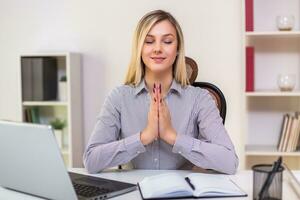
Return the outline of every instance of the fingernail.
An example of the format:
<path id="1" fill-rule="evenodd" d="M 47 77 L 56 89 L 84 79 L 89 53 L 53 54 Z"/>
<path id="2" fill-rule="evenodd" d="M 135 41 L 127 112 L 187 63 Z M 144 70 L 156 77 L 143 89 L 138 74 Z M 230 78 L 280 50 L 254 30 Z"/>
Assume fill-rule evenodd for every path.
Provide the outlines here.
<path id="1" fill-rule="evenodd" d="M 161 84 L 159 84 L 159 91 L 161 95 Z"/>

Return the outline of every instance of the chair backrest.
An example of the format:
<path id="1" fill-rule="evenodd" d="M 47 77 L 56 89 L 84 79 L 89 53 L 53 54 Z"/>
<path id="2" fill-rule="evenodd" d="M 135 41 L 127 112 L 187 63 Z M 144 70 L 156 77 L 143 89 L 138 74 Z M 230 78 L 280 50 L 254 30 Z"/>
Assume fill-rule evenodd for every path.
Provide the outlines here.
<path id="1" fill-rule="evenodd" d="M 200 87 L 209 91 L 211 95 L 215 101 L 220 113 L 220 115 L 223 121 L 223 124 L 225 124 L 226 112 L 227 106 L 224 94 L 222 92 L 217 86 L 211 83 L 205 82 L 194 82 L 192 85 L 196 87 Z"/>
<path id="2" fill-rule="evenodd" d="M 225 123 L 226 113 L 226 102 L 225 97 L 221 90 L 215 85 L 211 83 L 205 82 L 193 82 L 196 80 L 198 73 L 198 66 L 196 62 L 196 61 L 189 57 L 186 57 L 185 61 L 186 63 L 187 68 L 187 72 L 189 79 L 190 84 L 196 87 L 200 87 L 209 91 L 211 95 L 215 101 L 218 108 L 220 112 L 220 116 L 221 116 L 223 120 L 223 124 Z"/>
<path id="3" fill-rule="evenodd" d="M 191 84 L 196 80 L 198 73 L 198 67 L 196 61 L 189 57 L 185 57 L 186 67 L 187 71 L 187 75 L 189 79 L 190 84 Z"/>

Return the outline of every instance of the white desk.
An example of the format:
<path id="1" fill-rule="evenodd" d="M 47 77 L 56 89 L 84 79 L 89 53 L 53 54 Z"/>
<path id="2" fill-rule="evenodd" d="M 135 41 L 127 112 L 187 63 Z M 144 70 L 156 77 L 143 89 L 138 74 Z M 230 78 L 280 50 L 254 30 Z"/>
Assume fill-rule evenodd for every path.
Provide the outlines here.
<path id="1" fill-rule="evenodd" d="M 132 183 L 136 184 L 137 182 L 141 181 L 144 177 L 163 173 L 170 172 L 176 170 L 132 170 L 128 171 L 111 171 L 103 172 L 94 176 Z M 248 200 L 252 199 L 252 171 L 240 171 L 235 175 L 230 175 L 230 178 L 244 190 L 248 195 L 248 197 L 238 198 L 223 198 L 229 200 Z M 0 199 L 19 200 L 34 200 L 41 199 L 32 196 L 5 189 L 0 187 Z M 288 183 L 284 182 L 283 187 L 283 199 L 291 200 L 295 200 L 300 199 L 296 195 L 291 188 Z M 137 199 L 137 200 L 141 199 L 140 192 L 137 190 L 111 199 L 114 200 L 133 200 Z M 86 170 L 79 168 L 81 169 L 70 169 L 70 171 L 80 173 L 86 174 Z M 193 172 L 191 171 L 176 171 L 183 175 Z M 295 172 L 296 176 L 300 176 L 300 172 Z"/>

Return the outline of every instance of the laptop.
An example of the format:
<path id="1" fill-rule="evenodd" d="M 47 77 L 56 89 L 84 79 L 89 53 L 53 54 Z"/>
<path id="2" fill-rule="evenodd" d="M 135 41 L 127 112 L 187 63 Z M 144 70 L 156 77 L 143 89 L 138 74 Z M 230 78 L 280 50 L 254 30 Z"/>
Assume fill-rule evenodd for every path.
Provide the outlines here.
<path id="1" fill-rule="evenodd" d="M 68 172 L 65 167 L 64 163 L 51 126 L 3 121 L 0 121 L 0 186 L 6 188 L 44 198 L 60 200 L 91 199 L 96 200 L 105 199 L 132 191 L 136 189 L 136 185 L 102 178 Z"/>

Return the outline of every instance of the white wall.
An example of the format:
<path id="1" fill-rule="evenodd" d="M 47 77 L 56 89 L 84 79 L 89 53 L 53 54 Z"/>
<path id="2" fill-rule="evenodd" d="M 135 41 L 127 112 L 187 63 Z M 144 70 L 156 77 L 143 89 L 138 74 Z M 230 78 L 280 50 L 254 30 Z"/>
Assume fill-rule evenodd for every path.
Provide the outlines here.
<path id="1" fill-rule="evenodd" d="M 6 118 L 16 120 L 20 119 L 21 114 L 20 99 L 20 80 L 18 76 L 19 64 L 18 56 L 24 52 L 71 51 L 83 53 L 83 91 L 84 125 L 85 143 L 89 137 L 104 99 L 111 89 L 122 83 L 130 56 L 132 34 L 138 20 L 147 12 L 154 9 L 164 9 L 172 13 L 177 19 L 181 25 L 185 36 L 186 48 L 186 54 L 196 60 L 199 66 L 198 80 L 213 82 L 220 86 L 226 97 L 228 105 L 226 127 L 237 149 L 242 167 L 244 162 L 243 153 L 243 133 L 241 116 L 242 96 L 242 51 L 241 47 L 242 33 L 241 1 L 233 0 L 163 0 L 114 0 L 106 1 L 102 0 L 78 1 L 47 0 L 42 1 L 36 0 L 0 0 L 0 119 Z"/>

